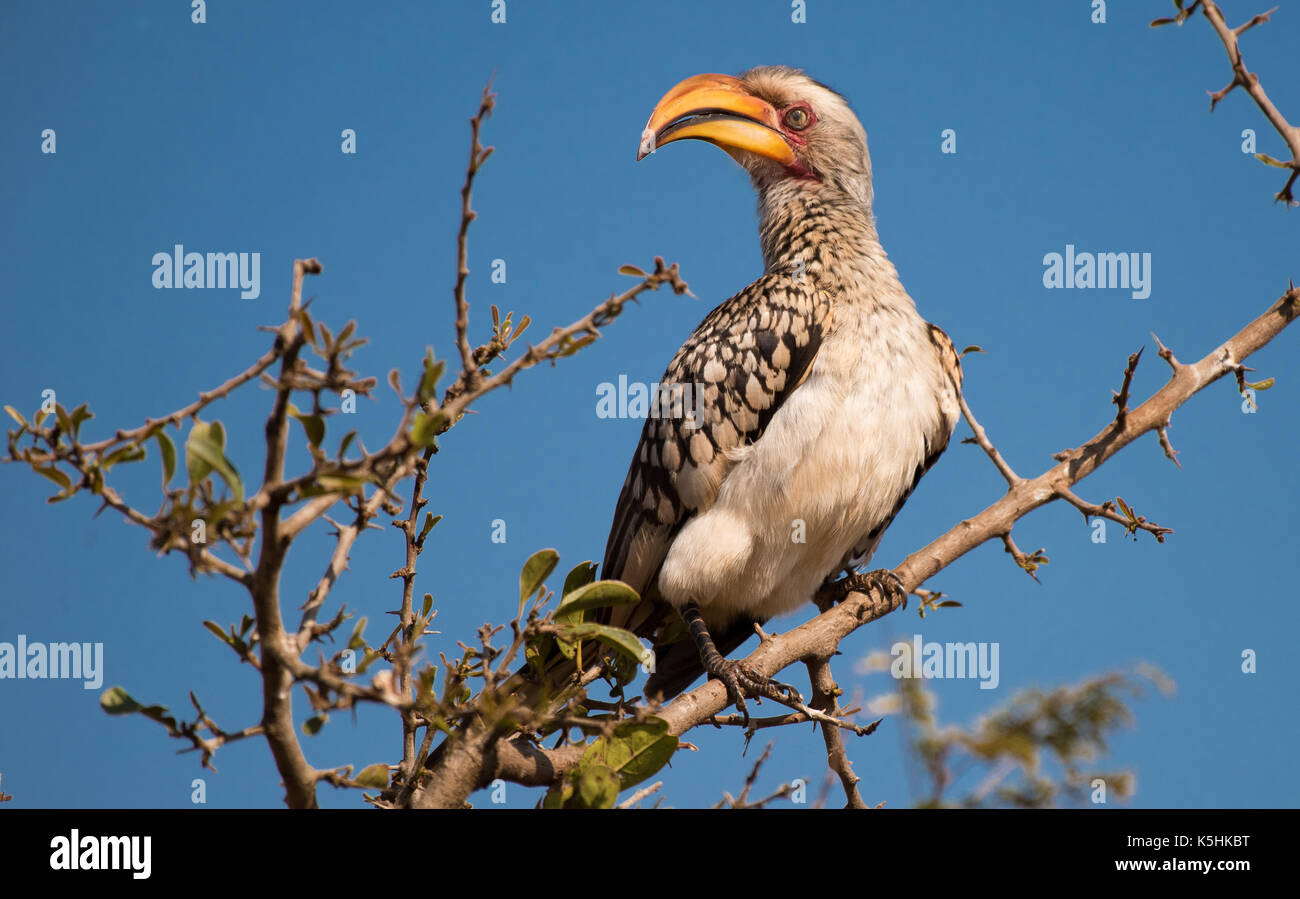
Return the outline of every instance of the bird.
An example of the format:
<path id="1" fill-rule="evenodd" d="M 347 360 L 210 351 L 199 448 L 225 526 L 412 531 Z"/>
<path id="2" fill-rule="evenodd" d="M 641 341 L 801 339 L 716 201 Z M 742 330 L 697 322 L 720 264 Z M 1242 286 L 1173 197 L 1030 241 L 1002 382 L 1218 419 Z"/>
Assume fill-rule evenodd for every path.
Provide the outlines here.
<path id="1" fill-rule="evenodd" d="M 677 83 L 655 106 L 638 144 L 637 161 L 674 142 L 690 139 L 713 143 L 749 173 L 757 195 L 763 275 L 710 312 L 671 359 L 661 380 L 659 413 L 647 417 L 615 507 L 600 577 L 624 581 L 640 594 L 640 603 L 602 611 L 602 619 L 653 641 L 654 665 L 644 688 L 646 698 L 670 701 L 704 673 L 723 681 L 731 701 L 748 722 L 747 696 L 802 702 L 797 691 L 726 657 L 769 619 L 797 610 L 827 589 L 842 599 L 852 588 L 903 591 L 901 580 L 889 569 L 861 573 L 912 490 L 945 450 L 960 414 L 961 360 L 946 332 L 922 318 L 881 245 L 874 219 L 872 174 L 865 130 L 844 96 L 792 66 L 759 66 L 737 76 L 703 73 Z"/>

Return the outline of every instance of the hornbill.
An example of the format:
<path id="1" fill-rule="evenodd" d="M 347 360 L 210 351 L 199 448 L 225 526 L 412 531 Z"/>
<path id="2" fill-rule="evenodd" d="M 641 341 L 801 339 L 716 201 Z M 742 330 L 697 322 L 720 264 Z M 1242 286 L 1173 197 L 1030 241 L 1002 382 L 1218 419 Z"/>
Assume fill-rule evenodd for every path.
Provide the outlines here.
<path id="1" fill-rule="evenodd" d="M 648 416 L 617 503 L 600 577 L 622 580 L 640 592 L 641 604 L 604 611 L 604 620 L 654 639 L 656 658 L 645 696 L 671 699 L 705 672 L 722 680 L 738 710 L 747 717 L 745 695 L 798 700 L 798 692 L 726 657 L 765 621 L 828 593 L 840 599 L 851 589 L 902 590 L 901 581 L 889 570 L 854 575 L 870 559 L 884 532 L 918 482 L 947 446 L 959 415 L 960 360 L 945 332 L 921 318 L 879 241 L 872 211 L 871 170 L 865 132 L 844 97 L 795 68 L 764 65 L 738 76 L 703 74 L 679 82 L 658 102 L 640 139 L 638 161 L 671 142 L 692 138 L 716 144 L 748 171 L 758 195 L 759 235 L 766 270 L 756 281 L 712 310 L 674 356 L 661 380 L 661 396 L 681 386 L 691 401 L 690 414 Z"/>

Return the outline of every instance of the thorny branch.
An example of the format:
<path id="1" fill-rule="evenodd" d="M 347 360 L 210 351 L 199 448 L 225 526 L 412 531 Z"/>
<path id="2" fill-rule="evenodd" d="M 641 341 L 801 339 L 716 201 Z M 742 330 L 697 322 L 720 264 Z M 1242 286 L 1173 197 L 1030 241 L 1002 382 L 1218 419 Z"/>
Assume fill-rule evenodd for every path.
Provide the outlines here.
<path id="1" fill-rule="evenodd" d="M 456 344 L 461 357 L 462 373 L 455 384 L 460 387 L 473 387 L 477 381 L 479 374 L 468 339 L 468 314 L 469 306 L 466 296 L 466 281 L 469 274 L 467 245 L 469 225 L 477 217 L 470 204 L 473 181 L 478 171 L 492 153 L 494 148 L 484 148 L 480 141 L 480 130 L 482 123 L 491 113 L 495 104 L 495 96 L 489 85 L 484 87 L 478 113 L 470 120 L 472 138 L 464 185 L 461 190 L 462 206 L 461 223 L 457 238 L 457 277 L 454 289 Z"/>
<path id="2" fill-rule="evenodd" d="M 1216 91 L 1206 91 L 1211 100 L 1211 112 L 1234 88 L 1241 87 L 1246 91 L 1286 143 L 1291 152 L 1291 159 L 1285 162 L 1262 153 L 1255 155 L 1259 160 L 1274 167 L 1291 169 L 1290 174 L 1282 190 L 1275 195 L 1275 202 L 1283 202 L 1286 206 L 1300 205 L 1293 194 L 1293 187 L 1300 175 L 1300 126 L 1291 125 L 1273 103 L 1260 83 L 1258 75 L 1246 69 L 1238 39 L 1249 29 L 1267 22 L 1276 8 L 1254 16 L 1244 24 L 1235 28 L 1230 27 L 1217 3 L 1212 0 L 1196 0 L 1184 7 L 1185 0 L 1175 0 L 1179 11 L 1174 18 L 1160 18 L 1153 21 L 1152 26 L 1176 23 L 1180 25 L 1199 8 L 1222 42 L 1232 67 L 1233 78 L 1226 86 Z"/>
<path id="3" fill-rule="evenodd" d="M 631 270 L 641 281 L 539 342 L 492 375 L 483 366 L 504 353 L 526 324 L 512 330 L 493 314 L 496 334 L 475 351 L 468 341 L 467 247 L 472 181 L 492 150 L 481 146 L 478 133 L 496 98 L 485 88 L 478 113 L 471 121 L 472 139 L 458 237 L 455 335 L 462 371 L 439 402 L 422 390 L 404 401 L 403 417 L 395 434 L 381 450 L 331 462 L 318 455 L 309 473 L 285 478 L 284 460 L 291 393 L 321 387 L 368 386 L 337 374 L 337 352 L 325 374 L 297 362 L 304 345 L 317 342 L 301 299 L 302 277 L 321 271 L 315 260 L 296 261 L 289 318 L 276 331 L 274 347 L 251 367 L 178 411 L 92 444 L 61 443 L 66 424 L 22 426 L 42 448 L 17 458 L 11 433 L 10 458 L 38 465 L 67 464 L 82 478 L 65 493 L 90 487 L 127 520 L 152 530 L 162 551 L 185 550 L 196 570 L 218 572 L 248 587 L 254 601 L 264 704 L 262 722 L 232 733 L 219 729 L 199 707 L 196 723 L 171 727 L 203 754 L 204 765 L 222 744 L 256 735 L 266 737 L 293 807 L 315 807 L 317 782 L 349 787 L 374 786 L 348 769 L 314 769 L 305 759 L 293 727 L 289 689 L 301 682 L 318 711 L 347 707 L 364 700 L 399 709 L 403 722 L 403 757 L 389 791 L 376 804 L 460 806 L 471 792 L 499 778 L 528 786 L 554 785 L 580 764 L 586 746 L 568 741 L 570 728 L 608 733 L 618 720 L 646 720 L 651 713 L 678 737 L 705 723 L 740 725 L 740 717 L 715 718 L 729 702 L 723 685 L 711 680 L 662 708 L 618 707 L 607 723 L 597 726 L 561 702 L 555 719 L 502 702 L 512 666 L 529 638 L 558 631 L 538 614 L 543 595 L 511 625 L 511 644 L 501 651 L 490 642 L 499 629 L 486 628 L 458 662 L 443 660 L 444 682 L 441 700 L 413 682 L 409 658 L 428 618 L 414 613 L 414 563 L 429 528 L 416 532 L 432 442 L 411 439 L 421 413 L 435 416 L 431 437 L 453 428 L 470 404 L 539 362 L 554 362 L 590 343 L 629 301 L 666 283 L 677 293 L 690 293 L 675 267 L 657 257 L 652 273 Z M 1292 285 L 1269 309 L 1196 363 L 1182 363 L 1156 338 L 1172 375 L 1162 388 L 1135 408 L 1130 408 L 1131 385 L 1141 352 L 1131 356 L 1114 400 L 1116 418 L 1080 447 L 1056 454 L 1057 465 L 1032 479 L 1013 471 L 962 399 L 961 408 L 974 437 L 1009 485 L 1003 497 L 904 559 L 896 569 L 903 593 L 851 593 L 841 603 L 785 634 L 764 637 L 745 663 L 768 677 L 800 661 L 807 665 L 814 692 L 812 704 L 778 716 L 750 720 L 745 738 L 766 727 L 817 721 L 850 807 L 866 807 L 842 742 L 843 729 L 863 736 L 876 728 L 848 722 L 828 662 L 845 636 L 901 606 L 907 594 L 938 596 L 920 585 L 978 545 L 997 539 L 1031 576 L 1046 556 L 1021 552 L 1010 535 L 1015 522 L 1034 509 L 1060 498 L 1084 513 L 1162 538 L 1171 530 L 1146 521 L 1121 499 L 1095 505 L 1078 497 L 1071 488 L 1129 443 L 1154 430 L 1166 455 L 1177 463 L 1167 432 L 1173 411 L 1230 371 L 1244 389 L 1244 361 L 1279 334 L 1300 312 L 1300 291 Z M 107 452 L 148 439 L 161 427 L 177 426 L 238 387 L 264 375 L 278 359 L 281 364 L 272 411 L 266 423 L 267 448 L 263 484 L 237 511 L 261 517 L 261 545 L 255 568 L 251 563 L 251 536 L 232 535 L 225 541 L 247 565 L 245 571 L 168 529 L 163 517 L 141 514 L 95 478 Z M 312 643 L 332 635 L 345 619 L 343 612 L 321 625 L 318 613 L 343 570 L 355 540 L 382 510 L 399 515 L 394 485 L 414 473 L 415 483 L 407 516 L 393 522 L 406 536 L 406 563 L 394 576 L 404 580 L 398 627 L 376 651 L 395 667 L 362 686 L 343 673 L 336 660 L 309 665 L 298 656 Z M 334 522 L 336 543 L 325 572 L 304 605 L 298 629 L 287 634 L 280 616 L 279 579 L 291 540 L 341 499 L 353 513 L 348 524 Z M 1277 198 L 1292 204 L 1292 187 L 1300 170 L 1300 131 L 1283 118 L 1241 59 L 1238 37 L 1268 19 L 1268 12 L 1229 30 L 1215 2 L 1195 0 L 1176 21 L 1200 8 L 1222 39 L 1233 66 L 1234 81 L 1212 97 L 1212 107 L 1237 85 L 1246 89 L 1292 150 L 1291 176 Z M 757 807 L 789 794 L 789 784 L 763 800 L 748 800 L 766 750 L 737 798 L 723 801 L 733 807 Z M 561 739 L 553 748 L 543 748 L 530 733 L 557 722 Z M 427 778 L 435 734 L 456 734 L 442 743 L 436 779 Z M 485 689 L 464 703 L 453 700 L 477 676 Z M 656 782 L 623 802 L 633 806 L 660 788 Z M 602 674 L 597 665 L 580 676 L 582 687 Z M 372 492 L 344 483 L 347 478 L 370 480 Z M 298 502 L 303 505 L 285 519 L 280 511 Z M 414 740 L 419 727 L 426 731 L 418 751 Z M 250 663 L 258 657 L 231 644 Z"/>
<path id="4" fill-rule="evenodd" d="M 1009 535 L 1012 525 L 1031 511 L 1057 499 L 1070 500 L 1071 487 L 1141 435 L 1164 428 L 1172 412 L 1280 334 L 1300 314 L 1300 289 L 1292 287 L 1265 312 L 1196 363 L 1175 363 L 1174 374 L 1162 388 L 1127 415 L 1122 429 L 1109 424 L 1082 446 L 1060 454 L 1058 464 L 1037 477 L 1018 481 L 1002 498 L 907 557 L 895 570 L 908 593 L 980 544 Z M 765 639 L 744 662 L 756 671 L 769 677 L 808 657 L 829 657 L 845 636 L 901 606 L 901 596 L 851 593 L 843 602 L 791 631 Z M 712 680 L 677 698 L 659 713 L 673 734 L 681 735 L 712 720 L 729 702 L 723 684 Z M 485 771 L 476 780 L 490 781 L 494 776 L 509 779 L 518 770 L 500 763 L 494 769 Z M 549 767 L 560 776 L 577 764 L 577 758 L 549 757 Z M 502 742 L 503 746 L 518 745 L 518 738 Z M 793 723 L 806 719 L 783 715 Z"/>
<path id="5" fill-rule="evenodd" d="M 10 432 L 8 461 L 23 461 L 65 488 L 59 500 L 87 488 L 128 521 L 151 531 L 160 552 L 182 551 L 195 571 L 219 573 L 248 588 L 255 612 L 241 631 L 210 628 L 262 676 L 263 704 L 262 722 L 236 731 L 220 730 L 201 709 L 195 723 L 178 723 L 159 706 L 141 706 L 124 693 L 114 693 L 115 712 L 142 711 L 165 724 L 170 736 L 190 741 L 207 766 L 218 747 L 251 736 L 264 736 L 283 780 L 290 807 L 316 808 L 316 783 L 365 788 L 373 782 L 352 779 L 350 769 L 316 769 L 307 762 L 294 727 L 291 688 L 302 683 L 321 723 L 324 713 L 363 702 L 383 703 L 399 711 L 403 718 L 404 746 L 398 781 L 409 780 L 427 756 L 437 714 L 412 696 L 411 654 L 431 615 L 413 609 L 414 556 L 421 550 L 429 527 L 415 531 L 431 444 L 412 435 L 422 399 L 438 410 L 431 396 L 402 397 L 404 411 L 396 433 L 381 450 L 348 459 L 349 434 L 333 462 L 312 441 L 313 466 L 305 473 L 287 478 L 285 464 L 290 418 L 309 417 L 295 409 L 291 397 L 299 390 L 313 393 L 312 415 L 323 422 L 322 391 L 368 393 L 374 380 L 356 380 L 338 361 L 362 340 L 350 342 L 352 322 L 335 337 L 310 319 L 302 298 L 303 277 L 322 271 L 319 261 L 295 261 L 288 316 L 275 330 L 274 346 L 250 367 L 183 408 L 97 443 L 81 443 L 76 436 L 81 423 L 92 416 L 82 406 L 69 416 L 60 405 L 56 424 L 44 425 L 41 412 L 32 425 L 14 409 L 9 411 L 21 428 Z M 255 565 L 251 556 L 254 530 L 224 526 L 216 536 L 246 564 L 242 570 L 191 539 L 179 526 L 219 505 L 213 487 L 205 481 L 190 486 L 190 495 L 205 506 L 179 508 L 185 490 L 168 493 L 179 512 L 150 516 L 128 504 L 102 477 L 111 464 L 144 458 L 140 444 L 198 414 L 239 387 L 262 377 L 275 392 L 265 427 L 266 447 L 262 484 L 252 496 L 219 501 L 226 521 L 260 518 L 260 542 Z M 323 624 L 317 616 L 344 569 L 356 539 L 382 510 L 399 514 L 394 485 L 415 473 L 415 486 L 408 517 L 397 523 L 407 538 L 407 563 L 395 574 L 405 582 L 398 628 L 374 654 L 391 662 L 395 673 L 379 672 L 369 685 L 358 684 L 340 667 L 341 653 L 312 665 L 299 658 L 309 645 L 331 636 L 347 617 L 343 609 Z M 473 372 L 445 397 L 436 433 L 444 433 L 476 399 L 511 382 L 522 369 L 568 356 L 601 336 L 599 332 L 645 291 L 667 284 L 678 294 L 689 292 L 676 267 L 657 258 L 650 274 L 628 265 L 621 272 L 640 278 L 634 286 L 605 300 L 581 318 L 555 331 L 489 378 L 483 365 L 502 355 L 527 324 L 502 323 L 493 308 L 495 332 L 488 344 L 466 354 Z M 279 589 L 284 562 L 293 539 L 320 517 L 335 527 L 335 545 L 323 575 L 304 603 L 298 628 L 289 633 L 282 620 Z M 473 125 L 473 149 L 465 186 L 456 294 L 458 349 L 466 349 L 465 234 L 473 215 L 468 205 L 473 176 L 491 152 L 479 145 L 478 126 L 491 108 L 493 97 L 487 90 Z M 480 655 L 488 660 L 479 669 L 492 685 L 491 662 L 499 657 L 498 677 L 504 680 L 526 637 L 544 628 L 535 611 L 526 627 L 514 624 L 515 641 L 504 654 L 487 644 L 493 631 L 484 632 Z M 507 747 L 494 756 L 536 782 L 546 782 L 536 753 Z M 480 714 L 482 707 L 471 701 L 437 726 L 458 726 Z M 328 371 L 316 371 L 298 359 L 306 345 L 321 352 L 328 357 Z M 346 525 L 328 518 L 327 512 L 342 499 L 353 514 Z M 470 670 L 463 659 L 448 682 L 461 685 Z M 425 744 L 417 755 L 413 738 L 421 725 L 426 728 Z M 55 468 L 62 463 L 77 473 L 76 482 Z M 265 374 L 279 360 L 280 372 L 274 380 Z M 300 507 L 284 518 L 281 511 L 300 502 Z M 31 447 L 17 446 L 24 436 L 31 437 Z M 426 359 L 425 382 L 435 366 Z"/>
<path id="6" fill-rule="evenodd" d="M 723 798 L 713 808 L 718 809 L 724 808 L 737 809 L 756 809 L 763 808 L 776 801 L 788 797 L 794 790 L 790 784 L 782 784 L 776 791 L 761 799 L 749 802 L 749 795 L 756 782 L 761 769 L 770 756 L 774 744 L 769 742 L 747 777 L 739 796 L 733 798 L 730 793 L 724 793 Z"/>

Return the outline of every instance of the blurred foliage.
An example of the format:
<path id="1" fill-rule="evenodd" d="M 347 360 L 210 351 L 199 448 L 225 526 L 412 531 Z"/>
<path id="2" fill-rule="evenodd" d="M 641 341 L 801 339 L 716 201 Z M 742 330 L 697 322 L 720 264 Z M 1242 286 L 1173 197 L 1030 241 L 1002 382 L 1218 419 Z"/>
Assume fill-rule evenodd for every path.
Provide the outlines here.
<path id="1" fill-rule="evenodd" d="M 1118 729 L 1134 723 L 1129 701 L 1143 697 L 1153 684 L 1163 695 L 1173 695 L 1173 682 L 1159 670 L 1143 665 L 1130 672 L 1110 672 L 1089 678 L 1078 684 L 1018 691 L 1007 703 L 984 715 L 968 727 L 941 724 L 936 714 L 938 698 L 921 677 L 898 677 L 896 693 L 875 698 L 869 705 L 875 713 L 895 712 L 908 730 L 909 758 L 922 783 L 913 778 L 917 808 L 1013 807 L 1032 808 L 1100 804 L 1134 795 L 1136 776 L 1130 771 L 1107 771 L 1096 767 L 1108 750 L 1108 738 Z M 880 652 L 865 660 L 869 670 L 887 670 L 889 658 Z"/>

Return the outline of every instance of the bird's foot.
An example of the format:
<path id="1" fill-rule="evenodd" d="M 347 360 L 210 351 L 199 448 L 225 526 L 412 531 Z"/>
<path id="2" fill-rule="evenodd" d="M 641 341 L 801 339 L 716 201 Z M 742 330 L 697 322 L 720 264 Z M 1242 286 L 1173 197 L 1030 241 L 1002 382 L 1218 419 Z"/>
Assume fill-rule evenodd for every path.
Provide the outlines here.
<path id="1" fill-rule="evenodd" d="M 826 583 L 818 592 L 815 600 L 819 608 L 824 611 L 841 602 L 851 593 L 856 592 L 882 596 L 894 605 L 906 606 L 907 592 L 901 580 L 895 572 L 889 569 L 880 569 L 867 572 L 855 572 L 835 581 Z"/>
<path id="2" fill-rule="evenodd" d="M 749 725 L 749 715 L 745 699 L 747 694 L 760 703 L 764 697 L 786 705 L 796 704 L 802 707 L 804 699 L 796 688 L 760 674 L 741 661 L 721 658 L 707 666 L 708 674 L 722 681 L 727 690 L 729 698 L 741 715 L 745 726 Z"/>

